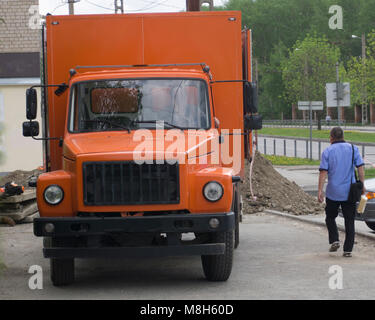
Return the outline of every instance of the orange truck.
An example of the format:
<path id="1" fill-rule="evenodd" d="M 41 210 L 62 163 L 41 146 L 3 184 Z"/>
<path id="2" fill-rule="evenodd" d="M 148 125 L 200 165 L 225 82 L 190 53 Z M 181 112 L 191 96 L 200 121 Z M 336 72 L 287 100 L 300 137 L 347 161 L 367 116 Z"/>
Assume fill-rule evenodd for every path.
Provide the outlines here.
<path id="1" fill-rule="evenodd" d="M 40 217 L 34 220 L 34 235 L 44 238 L 43 255 L 50 260 L 50 271 L 52 283 L 57 286 L 74 282 L 74 262 L 76 258 L 107 258 L 200 255 L 205 276 L 210 281 L 226 281 L 232 270 L 233 250 L 239 245 L 239 225 L 241 218 L 240 184 L 244 177 L 244 161 L 252 159 L 252 131 L 261 128 L 261 117 L 257 112 L 256 88 L 251 77 L 251 33 L 249 29 L 241 30 L 241 12 L 222 12 L 184 12 L 178 13 L 57 16 L 47 15 L 42 35 L 43 45 L 42 98 L 42 136 L 39 138 L 39 123 L 35 120 L 37 112 L 36 89 L 32 87 L 26 91 L 26 114 L 28 121 L 23 123 L 23 135 L 43 142 L 45 171 L 35 183 Z"/>

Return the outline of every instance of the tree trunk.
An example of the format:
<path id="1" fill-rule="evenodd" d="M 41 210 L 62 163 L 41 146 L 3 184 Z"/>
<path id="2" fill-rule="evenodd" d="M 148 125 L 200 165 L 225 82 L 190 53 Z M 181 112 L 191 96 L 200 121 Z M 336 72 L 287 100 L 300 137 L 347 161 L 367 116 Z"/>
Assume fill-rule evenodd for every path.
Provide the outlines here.
<path id="1" fill-rule="evenodd" d="M 297 111 L 296 104 L 292 104 L 292 120 L 296 120 L 297 118 Z"/>
<path id="2" fill-rule="evenodd" d="M 355 123 L 360 123 L 362 120 L 361 110 L 361 106 L 359 105 L 355 105 Z"/>
<path id="3" fill-rule="evenodd" d="M 375 124 L 375 106 L 374 102 L 370 102 L 370 124 Z"/>
<path id="4" fill-rule="evenodd" d="M 340 107 L 341 119 L 339 120 L 344 121 L 345 121 L 345 107 Z"/>

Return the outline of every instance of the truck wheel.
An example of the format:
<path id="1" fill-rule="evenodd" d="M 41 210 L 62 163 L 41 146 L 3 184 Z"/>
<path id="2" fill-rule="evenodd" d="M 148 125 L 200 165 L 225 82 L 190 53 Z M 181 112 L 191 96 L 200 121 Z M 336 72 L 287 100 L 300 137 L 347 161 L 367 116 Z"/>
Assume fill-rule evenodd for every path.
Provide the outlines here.
<path id="1" fill-rule="evenodd" d="M 54 286 L 61 286 L 70 284 L 74 282 L 74 259 L 67 259 L 51 258 L 50 261 L 50 272 L 51 280 Z"/>
<path id="2" fill-rule="evenodd" d="M 365 221 L 366 225 L 371 229 L 375 231 L 375 223 L 373 222 L 369 222 Z"/>
<path id="3" fill-rule="evenodd" d="M 65 259 L 57 258 L 50 258 L 50 277 L 52 282 L 54 286 L 61 286 L 68 285 L 74 282 L 74 259 L 72 258 Z M 75 238 L 62 238 L 44 237 L 43 242 L 45 248 L 54 247 L 69 247 L 75 245 Z"/>
<path id="4" fill-rule="evenodd" d="M 219 232 L 211 234 L 211 243 L 225 243 L 225 251 L 223 255 L 204 255 L 201 257 L 203 270 L 207 280 L 212 281 L 226 281 L 229 277 L 231 273 L 233 260 L 234 242 L 234 230 L 229 232 Z"/>

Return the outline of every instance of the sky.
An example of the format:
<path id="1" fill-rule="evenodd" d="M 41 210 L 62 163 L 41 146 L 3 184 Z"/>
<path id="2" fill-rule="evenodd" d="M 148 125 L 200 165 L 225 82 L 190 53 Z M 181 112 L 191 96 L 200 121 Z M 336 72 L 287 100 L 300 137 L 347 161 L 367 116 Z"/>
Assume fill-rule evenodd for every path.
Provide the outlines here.
<path id="1" fill-rule="evenodd" d="M 157 12 L 172 12 L 185 11 L 186 7 L 186 0 L 124 0 L 124 5 L 125 13 Z M 74 4 L 75 14 L 91 14 L 110 13 L 114 13 L 114 0 L 81 0 Z M 39 10 L 41 15 L 45 15 L 48 13 L 55 15 L 63 15 L 68 14 L 69 5 L 67 4 L 68 0 L 39 0 Z M 227 0 L 214 0 L 214 5 L 219 6 L 224 4 Z"/>

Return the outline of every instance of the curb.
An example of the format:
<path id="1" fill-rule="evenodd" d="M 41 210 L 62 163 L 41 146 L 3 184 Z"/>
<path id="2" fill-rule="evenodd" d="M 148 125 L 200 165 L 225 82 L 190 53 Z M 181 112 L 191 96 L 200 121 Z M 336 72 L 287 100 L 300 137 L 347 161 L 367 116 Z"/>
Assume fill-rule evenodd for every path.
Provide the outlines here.
<path id="1" fill-rule="evenodd" d="M 302 216 L 298 216 L 278 211 L 274 210 L 267 209 L 263 211 L 265 213 L 283 217 L 296 220 L 298 221 L 307 223 L 320 226 L 326 227 L 326 226 L 325 222 L 315 220 L 311 220 L 306 218 Z M 355 233 L 356 235 L 367 238 L 373 240 L 375 240 L 375 234 L 371 234 L 356 230 Z M 345 228 L 341 225 L 337 225 L 338 229 L 341 231 L 345 232 Z"/>
<path id="2" fill-rule="evenodd" d="M 283 169 L 285 169 L 289 171 L 308 170 L 317 170 L 319 169 L 319 165 L 274 165 L 274 168 Z"/>

